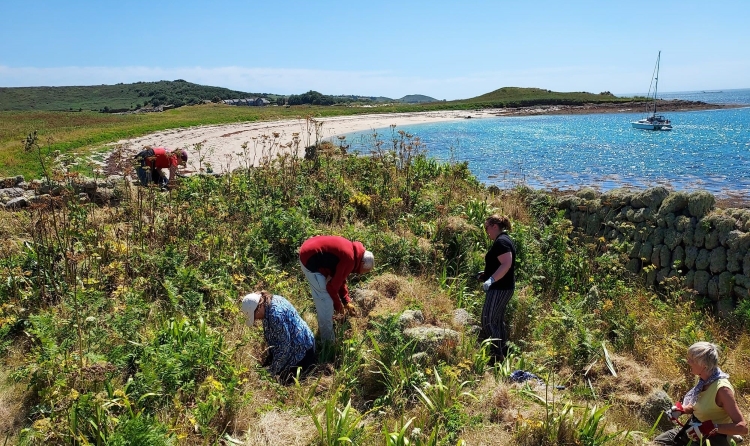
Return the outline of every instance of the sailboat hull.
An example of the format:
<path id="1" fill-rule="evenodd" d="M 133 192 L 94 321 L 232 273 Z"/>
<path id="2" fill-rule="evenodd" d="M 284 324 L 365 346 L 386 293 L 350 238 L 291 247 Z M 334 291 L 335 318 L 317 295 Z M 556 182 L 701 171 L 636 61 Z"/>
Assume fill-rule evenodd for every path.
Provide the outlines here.
<path id="1" fill-rule="evenodd" d="M 635 121 L 631 122 L 632 127 L 636 129 L 649 130 L 660 130 L 665 131 L 672 130 L 671 124 L 665 123 L 658 123 L 650 122 L 645 119 L 641 119 L 643 120 Z"/>

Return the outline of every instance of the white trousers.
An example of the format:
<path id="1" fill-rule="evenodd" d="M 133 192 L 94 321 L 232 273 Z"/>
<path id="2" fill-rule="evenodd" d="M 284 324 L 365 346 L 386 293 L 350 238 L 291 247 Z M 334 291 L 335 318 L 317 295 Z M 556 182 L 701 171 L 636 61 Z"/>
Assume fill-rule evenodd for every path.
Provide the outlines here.
<path id="1" fill-rule="evenodd" d="M 335 338 L 333 323 L 334 308 L 332 299 L 326 288 L 327 278 L 321 274 L 309 270 L 300 262 L 301 267 L 311 288 L 311 292 L 316 308 L 319 334 L 322 341 L 328 341 L 333 342 Z"/>

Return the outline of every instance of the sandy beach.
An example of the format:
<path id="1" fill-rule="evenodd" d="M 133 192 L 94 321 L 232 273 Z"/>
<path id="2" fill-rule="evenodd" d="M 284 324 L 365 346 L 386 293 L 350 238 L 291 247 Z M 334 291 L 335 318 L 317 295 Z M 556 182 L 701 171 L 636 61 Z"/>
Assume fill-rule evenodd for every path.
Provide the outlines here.
<path id="1" fill-rule="evenodd" d="M 188 170 L 196 172 L 206 168 L 208 162 L 213 171 L 218 173 L 250 165 L 257 165 L 264 156 L 295 152 L 299 155 L 304 154 L 304 148 L 318 141 L 333 141 L 338 146 L 338 136 L 353 132 L 387 128 L 393 125 L 397 128 L 405 125 L 449 121 L 462 119 L 495 117 L 503 114 L 503 110 L 494 110 L 470 111 L 437 111 L 413 113 L 372 114 L 322 118 L 315 118 L 315 123 L 302 119 L 205 126 L 168 130 L 151 134 L 141 137 L 117 142 L 124 152 L 135 154 L 145 146 L 164 147 L 169 149 L 184 148 L 189 152 Z"/>
<path id="2" fill-rule="evenodd" d="M 293 152 L 300 156 L 304 154 L 304 149 L 316 142 L 329 141 L 339 145 L 338 136 L 354 132 L 381 129 L 381 133 L 389 132 L 389 127 L 428 123 L 460 120 L 469 118 L 478 119 L 506 116 L 522 116 L 548 114 L 627 113 L 642 109 L 643 103 L 628 103 L 545 106 L 494 109 L 429 111 L 425 112 L 368 114 L 334 117 L 316 118 L 312 121 L 298 119 L 201 126 L 167 130 L 115 143 L 125 155 L 135 154 L 146 146 L 187 149 L 189 156 L 187 172 L 205 171 L 208 165 L 213 172 L 220 173 L 242 167 L 257 166 L 264 157 Z M 709 104 L 689 101 L 673 100 L 660 104 L 660 110 L 695 110 L 724 108 L 733 106 Z"/>

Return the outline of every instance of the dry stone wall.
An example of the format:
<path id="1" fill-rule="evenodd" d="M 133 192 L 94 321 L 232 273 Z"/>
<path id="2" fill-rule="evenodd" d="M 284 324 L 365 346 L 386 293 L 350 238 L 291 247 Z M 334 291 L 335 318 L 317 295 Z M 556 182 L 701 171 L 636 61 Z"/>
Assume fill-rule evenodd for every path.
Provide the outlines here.
<path id="1" fill-rule="evenodd" d="M 0 178 L 0 208 L 15 210 L 25 208 L 33 204 L 49 202 L 52 198 L 63 195 L 71 190 L 81 202 L 93 202 L 100 205 L 106 205 L 115 204 L 119 201 L 121 190 L 118 190 L 118 186 L 130 186 L 130 180 L 121 176 L 112 176 L 105 178 L 97 178 L 77 177 L 66 182 L 59 182 L 55 181 L 47 182 L 36 179 L 27 183 L 23 176 Z"/>
<path id="2" fill-rule="evenodd" d="M 639 192 L 617 189 L 601 194 L 593 189 L 583 189 L 575 194 L 562 197 L 558 204 L 578 232 L 593 237 L 603 237 L 609 242 L 625 242 L 629 248 L 628 271 L 643 275 L 648 285 L 659 286 L 668 278 L 676 277 L 687 287 L 714 302 L 717 314 L 724 315 L 735 309 L 738 299 L 747 299 L 750 286 L 750 209 L 716 209 L 714 196 L 707 191 L 671 192 L 663 187 L 655 187 Z"/>

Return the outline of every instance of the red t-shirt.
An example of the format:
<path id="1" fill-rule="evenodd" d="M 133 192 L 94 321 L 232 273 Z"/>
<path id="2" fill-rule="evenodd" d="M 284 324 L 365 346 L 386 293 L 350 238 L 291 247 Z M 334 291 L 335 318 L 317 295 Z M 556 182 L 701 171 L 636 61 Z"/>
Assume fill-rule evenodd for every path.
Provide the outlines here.
<path id="1" fill-rule="evenodd" d="M 172 167 L 177 168 L 179 163 L 177 156 L 169 152 L 163 147 L 159 147 L 153 149 L 155 157 L 152 167 L 157 168 L 168 168 Z"/>

